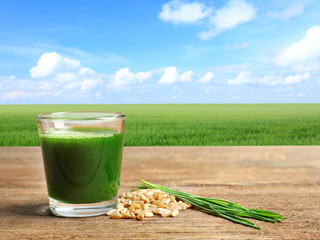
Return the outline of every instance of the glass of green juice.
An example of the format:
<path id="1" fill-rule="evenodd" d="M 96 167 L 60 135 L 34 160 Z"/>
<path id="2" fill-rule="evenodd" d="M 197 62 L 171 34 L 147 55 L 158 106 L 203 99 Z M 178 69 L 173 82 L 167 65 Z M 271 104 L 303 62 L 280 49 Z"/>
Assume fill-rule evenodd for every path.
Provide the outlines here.
<path id="1" fill-rule="evenodd" d="M 37 116 L 39 135 L 42 153 L 48 193 L 50 210 L 57 216 L 72 217 L 85 217 L 101 215 L 115 207 L 120 183 L 120 177 L 124 136 L 125 114 L 114 112 L 91 112 L 62 112 L 42 114 Z"/>

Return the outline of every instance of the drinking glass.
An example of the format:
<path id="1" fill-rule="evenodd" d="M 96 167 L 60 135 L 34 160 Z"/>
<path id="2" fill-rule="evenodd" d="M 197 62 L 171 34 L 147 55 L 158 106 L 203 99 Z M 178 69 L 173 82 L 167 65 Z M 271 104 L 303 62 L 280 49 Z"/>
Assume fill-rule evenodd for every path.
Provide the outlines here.
<path id="1" fill-rule="evenodd" d="M 52 113 L 41 114 L 37 116 L 39 135 L 47 186 L 49 201 L 49 206 L 52 213 L 58 216 L 71 217 L 87 217 L 105 214 L 110 209 L 115 207 L 120 183 L 120 177 L 124 136 L 125 114 L 114 112 L 58 112 Z"/>

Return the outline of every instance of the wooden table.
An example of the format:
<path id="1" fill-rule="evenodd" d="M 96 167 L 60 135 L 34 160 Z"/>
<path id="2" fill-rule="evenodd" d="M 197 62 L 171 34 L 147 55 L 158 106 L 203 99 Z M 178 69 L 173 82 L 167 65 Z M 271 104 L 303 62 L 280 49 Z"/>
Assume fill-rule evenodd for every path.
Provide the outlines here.
<path id="1" fill-rule="evenodd" d="M 121 185 L 121 191 L 127 191 L 135 187 L 140 178 L 180 190 L 199 195 L 237 201 L 241 204 L 250 208 L 261 208 L 281 213 L 290 218 L 281 223 L 273 224 L 252 220 L 263 229 L 258 230 L 235 224 L 223 219 L 193 210 L 186 210 L 174 218 L 153 217 L 140 221 L 129 219 L 112 220 L 105 216 L 101 216 L 89 218 L 61 218 L 53 216 L 48 209 L 46 186 L 41 156 L 39 147 L 0 147 L 0 239 L 72 239 L 76 238 L 97 239 L 220 239 L 320 239 L 320 146 L 296 147 L 126 147 L 124 151 Z"/>

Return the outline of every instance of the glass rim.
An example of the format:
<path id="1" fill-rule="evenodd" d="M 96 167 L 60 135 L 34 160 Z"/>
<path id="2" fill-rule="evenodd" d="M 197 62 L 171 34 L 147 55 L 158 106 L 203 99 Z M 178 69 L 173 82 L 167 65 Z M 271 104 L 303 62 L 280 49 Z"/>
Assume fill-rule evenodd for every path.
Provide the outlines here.
<path id="1" fill-rule="evenodd" d="M 124 113 L 108 111 L 70 111 L 66 112 L 61 112 L 45 113 L 37 115 L 37 119 L 40 120 L 104 120 L 117 119 L 122 120 L 120 119 L 125 119 L 126 115 Z M 92 116 L 82 116 L 85 114 L 92 114 Z M 73 116 L 68 117 L 67 115 L 80 115 L 78 116 Z"/>

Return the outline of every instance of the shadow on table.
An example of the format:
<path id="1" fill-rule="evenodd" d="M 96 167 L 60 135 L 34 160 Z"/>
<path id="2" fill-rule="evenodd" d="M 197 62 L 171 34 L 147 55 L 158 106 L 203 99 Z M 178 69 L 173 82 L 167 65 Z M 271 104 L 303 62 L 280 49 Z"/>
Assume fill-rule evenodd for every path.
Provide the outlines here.
<path id="1" fill-rule="evenodd" d="M 3 208 L 1 212 L 6 212 L 11 215 L 28 216 L 46 216 L 50 217 L 54 216 L 51 212 L 49 208 L 47 201 L 46 203 L 24 203 L 7 206 L 4 210 Z"/>

